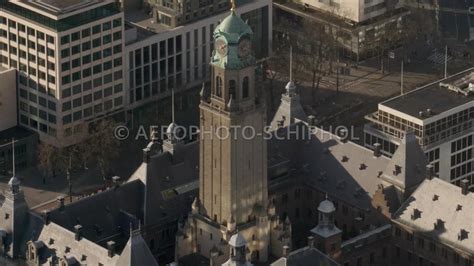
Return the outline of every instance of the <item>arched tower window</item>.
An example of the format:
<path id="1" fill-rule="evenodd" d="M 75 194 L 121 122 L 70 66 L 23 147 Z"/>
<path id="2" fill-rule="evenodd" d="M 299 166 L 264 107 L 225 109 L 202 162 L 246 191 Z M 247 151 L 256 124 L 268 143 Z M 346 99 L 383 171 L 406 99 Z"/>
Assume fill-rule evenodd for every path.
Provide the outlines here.
<path id="1" fill-rule="evenodd" d="M 230 80 L 229 83 L 229 99 L 232 98 L 235 100 L 236 98 L 236 81 L 234 80 Z"/>
<path id="2" fill-rule="evenodd" d="M 222 97 L 222 78 L 219 76 L 217 76 L 216 79 L 216 94 L 218 97 Z"/>
<path id="3" fill-rule="evenodd" d="M 242 87 L 242 96 L 244 99 L 248 97 L 249 97 L 249 77 L 245 77 L 243 80 Z"/>

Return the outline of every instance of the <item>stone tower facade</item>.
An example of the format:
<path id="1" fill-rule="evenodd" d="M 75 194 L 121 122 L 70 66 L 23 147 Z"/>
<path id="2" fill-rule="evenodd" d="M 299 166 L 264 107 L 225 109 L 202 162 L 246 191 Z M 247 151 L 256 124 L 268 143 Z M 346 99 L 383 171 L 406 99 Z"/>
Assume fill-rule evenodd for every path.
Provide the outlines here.
<path id="1" fill-rule="evenodd" d="M 211 86 L 202 88 L 200 110 L 200 192 L 193 204 L 191 213 L 186 221 L 180 225 L 180 232 L 177 237 L 176 254 L 177 259 L 193 253 L 198 253 L 210 259 L 213 265 L 220 265 L 229 259 L 229 241 L 237 231 L 245 240 L 249 251 L 246 256 L 248 260 L 262 262 L 268 261 L 269 253 L 291 243 L 291 226 L 276 226 L 280 221 L 272 215 L 268 200 L 267 173 L 267 147 L 264 130 L 266 124 L 265 107 L 256 92 L 255 78 L 256 64 L 252 51 L 252 29 L 235 13 L 234 6 L 230 15 L 219 24 L 214 32 L 215 47 L 211 62 Z"/>

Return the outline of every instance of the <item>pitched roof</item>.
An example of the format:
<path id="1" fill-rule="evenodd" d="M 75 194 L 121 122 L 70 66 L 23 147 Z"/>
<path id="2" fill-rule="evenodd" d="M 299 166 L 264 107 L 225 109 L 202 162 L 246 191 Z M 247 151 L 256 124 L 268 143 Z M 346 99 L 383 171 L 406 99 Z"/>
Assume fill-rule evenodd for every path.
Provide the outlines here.
<path id="1" fill-rule="evenodd" d="M 169 217 L 179 216 L 190 211 L 192 201 L 197 194 L 198 190 L 199 170 L 198 172 L 199 158 L 199 142 L 196 141 L 181 145 L 172 155 L 168 152 L 162 152 L 152 155 L 148 163 L 143 163 L 139 167 L 127 182 L 133 182 L 138 180 L 145 185 L 145 206 L 144 223 L 151 225 L 155 224 Z"/>
<path id="2" fill-rule="evenodd" d="M 286 90 L 281 99 L 281 103 L 276 112 L 272 120 L 271 125 L 271 129 L 276 129 L 279 127 L 279 123 L 282 123 L 281 126 L 286 127 L 299 121 L 308 121 L 308 118 L 301 104 L 300 100 L 300 96 L 294 92 L 294 83 L 290 81 L 287 85 Z"/>
<path id="3" fill-rule="evenodd" d="M 140 266 L 144 265 L 149 266 L 159 266 L 152 254 L 150 250 L 144 240 L 139 231 L 136 231 L 132 233 L 130 238 L 122 252 L 117 262 L 116 266 Z"/>
<path id="4" fill-rule="evenodd" d="M 298 123 L 290 126 L 291 132 L 300 132 L 303 136 L 281 139 L 273 138 L 269 143 L 269 157 L 272 154 L 286 156 L 291 160 L 291 168 L 295 170 L 288 179 L 294 180 L 295 176 L 300 177 L 302 182 L 326 193 L 332 198 L 336 198 L 361 209 L 372 209 L 371 199 L 378 187 L 383 182 L 379 177 L 391 160 L 384 156 L 375 157 L 371 150 L 349 141 L 342 141 L 338 136 L 318 128 L 313 129 L 313 133 L 307 135 L 308 127 L 303 123 Z M 281 179 L 270 180 L 269 187 L 273 189 Z M 287 129 L 280 129 L 284 135 Z"/>
<path id="5" fill-rule="evenodd" d="M 117 254 L 112 257 L 108 257 L 108 250 L 93 242 L 83 238 L 79 241 L 75 240 L 75 234 L 72 232 L 52 222 L 47 225 L 44 225 L 38 238 L 36 241 L 40 241 L 44 244 L 44 248 L 40 250 L 42 258 L 46 259 L 52 256 L 74 258 L 83 264 L 92 265 L 99 265 L 100 262 L 103 265 L 114 265 L 119 257 Z"/>
<path id="6" fill-rule="evenodd" d="M 143 184 L 138 181 L 123 184 L 118 187 L 111 188 L 96 194 L 66 205 L 62 209 L 58 208 L 50 211 L 49 216 L 51 221 L 68 230 L 74 233 L 74 226 L 80 224 L 82 227 L 82 235 L 89 240 L 95 242 L 108 238 L 113 236 L 118 248 L 122 248 L 127 240 L 126 236 L 129 229 L 130 223 L 136 224 L 142 217 L 143 195 Z M 106 246 L 106 241 L 101 241 L 100 245 Z M 124 234 L 116 234 L 118 233 L 126 233 Z"/>
<path id="7" fill-rule="evenodd" d="M 289 255 L 285 258 L 281 258 L 270 265 L 273 266 L 304 266 L 308 265 L 317 266 L 336 266 L 340 265 L 329 257 L 315 248 L 306 247 L 299 249 L 289 253 Z"/>
<path id="8" fill-rule="evenodd" d="M 474 193 L 462 194 L 461 188 L 437 178 L 430 180 L 425 180 L 394 215 L 394 222 L 413 228 L 420 233 L 456 247 L 470 254 L 474 254 L 474 224 L 473 220 L 474 208 Z M 460 238 L 462 229 L 466 232 L 465 238 Z M 444 226 L 435 228 L 439 220 Z"/>
<path id="9" fill-rule="evenodd" d="M 401 142 L 395 153 L 393 155 L 391 160 L 383 174 L 382 178 L 396 186 L 405 189 L 413 188 L 422 182 L 426 175 L 426 166 L 428 162 L 425 154 L 421 148 L 413 132 L 407 132 Z"/>

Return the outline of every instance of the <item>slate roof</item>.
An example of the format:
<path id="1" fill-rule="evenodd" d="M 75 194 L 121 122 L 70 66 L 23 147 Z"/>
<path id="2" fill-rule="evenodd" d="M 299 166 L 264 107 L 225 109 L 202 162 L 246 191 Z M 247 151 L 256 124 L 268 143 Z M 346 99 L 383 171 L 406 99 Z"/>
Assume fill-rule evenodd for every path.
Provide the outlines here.
<path id="1" fill-rule="evenodd" d="M 301 122 L 290 126 L 290 130 L 305 135 L 298 140 L 294 136 L 288 139 L 282 140 L 272 139 L 269 144 L 269 154 L 273 153 L 285 155 L 292 160 L 292 168 L 296 171 L 302 168 L 302 171 L 293 173 L 292 178 L 297 177 L 301 178 L 301 181 L 318 189 L 329 194 L 333 198 L 337 198 L 346 202 L 360 209 L 368 210 L 372 207 L 371 199 L 380 184 L 382 184 L 382 179 L 379 178 L 391 160 L 384 156 L 375 157 L 372 151 L 350 141 L 344 142 L 337 136 L 321 129 L 313 129 L 312 133 L 308 135 L 309 129 L 305 123 Z M 280 134 L 285 134 L 287 129 L 279 129 Z M 270 187 L 272 183 L 270 180 Z"/>
<path id="2" fill-rule="evenodd" d="M 89 240 L 95 242 L 100 242 L 100 245 L 106 247 L 106 242 L 112 239 L 104 240 L 113 236 L 113 239 L 119 248 L 123 246 L 128 238 L 128 234 L 131 222 L 136 227 L 139 220 L 142 220 L 143 192 L 143 183 L 136 181 L 117 186 L 70 204 L 66 204 L 63 209 L 59 208 L 50 211 L 49 217 L 52 222 L 74 233 L 74 226 L 79 224 L 82 225 L 82 235 Z"/>
<path id="3" fill-rule="evenodd" d="M 133 232 L 130 238 L 122 252 L 117 262 L 116 266 L 158 266 L 158 264 L 153 256 L 153 255 L 144 240 L 139 231 Z"/>
<path id="4" fill-rule="evenodd" d="M 179 216 L 183 213 L 189 212 L 193 198 L 197 195 L 198 190 L 196 182 L 199 180 L 199 173 L 198 169 L 199 163 L 199 142 L 196 141 L 182 145 L 172 155 L 168 152 L 162 152 L 151 156 L 149 163 L 143 163 L 129 179 L 127 182 L 133 182 L 139 179 L 145 186 L 145 203 L 146 207 L 145 216 L 145 223 L 149 225 L 155 224 L 169 216 Z"/>
<path id="5" fill-rule="evenodd" d="M 271 123 L 271 129 L 277 129 L 279 121 L 283 121 L 281 126 L 286 127 L 299 121 L 303 121 L 308 122 L 308 117 L 304 111 L 300 101 L 300 97 L 295 91 L 295 86 L 291 80 L 286 87 L 286 92 L 282 96 L 281 103 L 276 112 Z"/>
<path id="6" fill-rule="evenodd" d="M 430 180 L 425 180 L 408 199 L 394 215 L 394 222 L 407 226 L 426 236 L 451 245 L 470 254 L 474 254 L 474 224 L 473 220 L 474 210 L 474 193 L 462 194 L 461 188 L 437 178 Z M 438 219 L 444 223 L 444 228 L 435 229 L 435 225 Z M 465 239 L 458 239 L 462 230 L 468 232 Z M 416 209 L 419 215 L 412 217 Z"/>
<path id="7" fill-rule="evenodd" d="M 425 154 L 421 148 L 413 132 L 407 132 L 393 155 L 391 160 L 383 174 L 382 178 L 396 186 L 400 187 L 403 189 L 413 188 L 422 182 L 426 175 L 426 166 L 428 162 Z"/>
<path id="8" fill-rule="evenodd" d="M 99 265 L 100 262 L 103 265 L 115 265 L 119 257 L 117 254 L 109 258 L 107 249 L 100 246 L 93 242 L 83 238 L 79 241 L 75 240 L 75 234 L 72 232 L 52 222 L 48 223 L 50 224 L 44 226 L 37 240 L 43 242 L 45 246 L 39 252 L 44 259 L 54 255 L 60 258 L 62 257 L 73 258 L 82 264 L 93 265 Z"/>
<path id="9" fill-rule="evenodd" d="M 299 249 L 292 252 L 285 258 L 281 258 L 270 265 L 272 266 L 309 266 L 307 265 L 316 266 L 337 266 L 341 264 L 339 264 L 315 248 L 306 247 Z"/>

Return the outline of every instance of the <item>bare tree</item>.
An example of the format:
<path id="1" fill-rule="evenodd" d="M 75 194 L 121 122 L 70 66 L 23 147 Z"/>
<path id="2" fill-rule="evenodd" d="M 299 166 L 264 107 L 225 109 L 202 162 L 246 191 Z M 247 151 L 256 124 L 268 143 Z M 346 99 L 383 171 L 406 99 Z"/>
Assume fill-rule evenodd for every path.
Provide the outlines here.
<path id="1" fill-rule="evenodd" d="M 43 171 L 43 182 L 44 184 L 46 179 L 52 176 L 58 168 L 60 163 L 60 149 L 53 146 L 49 144 L 43 142 L 39 144 L 37 152 L 38 164 L 39 169 Z"/>
<path id="2" fill-rule="evenodd" d="M 295 79 L 309 81 L 311 85 L 312 102 L 316 102 L 316 91 L 319 89 L 320 83 L 323 77 L 329 74 L 335 57 L 337 46 L 335 38 L 336 34 L 332 31 L 326 32 L 324 27 L 312 21 L 305 21 L 303 29 L 298 35 L 296 42 Z"/>
<path id="3" fill-rule="evenodd" d="M 97 163 L 101 174 L 104 180 L 106 179 L 109 173 L 112 160 L 116 158 L 118 154 L 120 146 L 120 141 L 114 137 L 114 130 L 118 124 L 111 119 L 106 119 L 97 122 L 91 126 L 90 138 L 83 144 L 85 147 L 81 156 L 85 158 L 93 158 Z"/>

